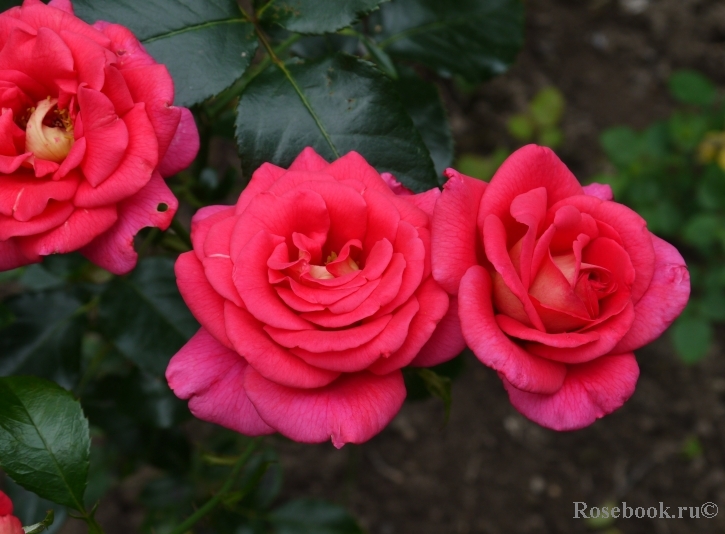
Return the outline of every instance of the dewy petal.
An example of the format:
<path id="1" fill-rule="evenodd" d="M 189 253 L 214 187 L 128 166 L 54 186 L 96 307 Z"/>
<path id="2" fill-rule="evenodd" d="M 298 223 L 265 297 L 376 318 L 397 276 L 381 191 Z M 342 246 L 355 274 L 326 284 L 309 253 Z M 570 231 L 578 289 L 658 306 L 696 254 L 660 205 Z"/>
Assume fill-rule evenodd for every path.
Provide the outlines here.
<path id="1" fill-rule="evenodd" d="M 133 247 L 133 238 L 142 228 L 152 226 L 165 230 L 169 226 L 178 206 L 178 201 L 159 174 L 155 172 L 148 184 L 135 194 L 117 205 L 118 209 L 118 221 L 112 228 L 79 251 L 91 261 L 117 275 L 125 274 L 135 267 L 138 257 Z"/>
<path id="2" fill-rule="evenodd" d="M 402 373 L 398 371 L 384 376 L 378 376 L 368 373 L 347 374 L 323 388 L 303 390 L 282 386 L 266 379 L 251 369 L 245 377 L 245 388 L 250 399 L 264 421 L 285 436 L 298 442 L 317 443 L 330 439 L 335 447 L 339 448 L 348 443 L 361 443 L 367 441 L 382 430 L 399 411 L 406 394 Z"/>
<path id="3" fill-rule="evenodd" d="M 491 298 L 492 286 L 490 276 L 482 266 L 473 266 L 467 271 L 462 280 L 459 295 L 459 313 L 463 334 L 468 345 L 481 362 L 498 371 L 517 387 L 524 390 L 541 393 L 554 393 L 562 386 L 566 373 L 566 366 L 528 353 L 508 338 L 500 329 L 495 319 Z"/>
<path id="4" fill-rule="evenodd" d="M 462 277 L 469 267 L 478 263 L 477 251 L 481 246 L 477 226 L 477 216 L 481 199 L 488 183 L 465 176 L 452 169 L 446 169 L 445 174 L 448 178 L 441 196 L 436 205 L 432 221 L 431 234 L 432 253 L 431 257 L 433 278 L 450 294 L 456 295 Z"/>
<path id="5" fill-rule="evenodd" d="M 569 366 L 563 386 L 556 392 L 548 395 L 525 392 L 517 389 L 504 379 L 504 385 L 515 408 L 527 417 L 545 427 L 560 431 L 574 430 L 586 427 L 598 419 L 622 406 L 633 393 L 639 374 L 639 368 L 632 353 L 604 356 L 586 363 Z"/>
<path id="6" fill-rule="evenodd" d="M 637 349 L 656 339 L 672 322 L 682 311 L 686 305 L 690 294 L 690 276 L 682 256 L 673 246 L 651 233 L 655 254 L 654 274 L 648 289 L 635 306 L 635 320 L 629 331 L 614 350 L 625 352 Z"/>
<path id="7" fill-rule="evenodd" d="M 221 425 L 246 435 L 255 436 L 276 432 L 262 420 L 248 398 L 244 388 L 244 377 L 249 367 L 246 361 L 237 353 L 223 346 L 202 327 L 176 354 L 171 360 L 166 372 L 166 377 L 170 387 L 178 397 L 189 400 L 189 409 L 194 416 L 200 419 Z"/>

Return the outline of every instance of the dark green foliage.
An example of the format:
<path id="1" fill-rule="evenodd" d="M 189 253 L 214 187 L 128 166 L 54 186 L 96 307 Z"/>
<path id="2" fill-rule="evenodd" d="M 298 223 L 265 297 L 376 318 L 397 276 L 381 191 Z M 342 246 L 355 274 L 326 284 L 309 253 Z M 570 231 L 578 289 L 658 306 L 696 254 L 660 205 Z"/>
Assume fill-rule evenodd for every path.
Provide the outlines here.
<path id="1" fill-rule="evenodd" d="M 250 83 L 240 99 L 237 123 L 237 139 L 246 175 L 264 162 L 270 162 L 285 167 L 307 146 L 311 146 L 330 161 L 353 150 L 359 152 L 376 170 L 391 172 L 402 183 L 414 191 L 421 192 L 437 185 L 434 168 L 427 149 L 399 97 L 392 82 L 371 64 L 351 56 L 339 54 L 332 58 L 312 62 L 300 61 L 287 63 L 283 69 L 273 66 Z"/>
<path id="2" fill-rule="evenodd" d="M 20 485 L 44 498 L 80 511 L 84 509 L 83 500 L 89 464 L 90 444 L 87 421 L 78 402 L 68 392 L 51 382 L 36 377 L 0 377 L 0 467 Z"/>

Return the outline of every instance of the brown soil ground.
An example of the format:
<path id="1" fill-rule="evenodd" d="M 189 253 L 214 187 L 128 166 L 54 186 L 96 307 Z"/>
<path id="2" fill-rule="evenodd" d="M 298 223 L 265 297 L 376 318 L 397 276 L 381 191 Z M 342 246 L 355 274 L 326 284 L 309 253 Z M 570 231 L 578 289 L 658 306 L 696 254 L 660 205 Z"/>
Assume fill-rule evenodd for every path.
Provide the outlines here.
<path id="1" fill-rule="evenodd" d="M 286 473 L 286 496 L 319 496 L 347 504 L 371 534 L 526 533 L 583 533 L 588 532 L 677 534 L 725 532 L 725 358 L 717 346 L 701 363 L 689 368 L 678 361 L 666 337 L 637 353 L 642 372 L 635 395 L 623 408 L 582 431 L 564 434 L 545 430 L 523 418 L 511 406 L 496 374 L 469 355 L 463 375 L 454 382 L 451 418 L 445 427 L 442 404 L 434 399 L 407 403 L 389 428 L 365 445 L 336 450 L 329 444 L 318 446 L 298 445 L 279 439 L 278 446 Z M 721 85 L 725 84 L 725 3 L 719 0 L 539 0 L 527 2 L 527 45 L 515 67 L 504 76 L 482 87 L 474 97 L 459 97 L 448 90 L 449 107 L 459 152 L 489 153 L 506 138 L 505 118 L 523 109 L 534 94 L 544 86 L 555 85 L 566 95 L 567 109 L 563 124 L 566 141 L 559 153 L 578 177 L 585 179 L 607 168 L 598 144 L 598 133 L 609 126 L 626 124 L 639 128 L 668 115 L 673 106 L 665 87 L 672 69 L 695 67 Z M 598 530 L 581 519 L 573 519 L 575 500 L 595 507 L 609 501 L 635 507 L 668 506 L 676 514 L 678 506 L 696 506 L 711 501 L 721 508 L 715 519 L 621 519 Z"/>

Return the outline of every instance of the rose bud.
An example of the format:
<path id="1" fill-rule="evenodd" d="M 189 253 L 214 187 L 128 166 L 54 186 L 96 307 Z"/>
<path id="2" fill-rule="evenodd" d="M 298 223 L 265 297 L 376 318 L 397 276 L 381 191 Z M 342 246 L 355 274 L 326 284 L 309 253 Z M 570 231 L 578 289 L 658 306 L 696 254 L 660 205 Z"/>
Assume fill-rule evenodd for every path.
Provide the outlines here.
<path id="1" fill-rule="evenodd" d="M 399 410 L 406 394 L 401 368 L 410 365 L 432 366 L 456 356 L 464 347 L 455 306 L 430 275 L 430 217 L 439 189 L 416 195 L 396 195 L 379 173 L 354 151 L 330 164 L 308 147 L 286 170 L 266 163 L 257 170 L 235 206 L 209 206 L 198 211 L 192 222 L 193 251 L 180 255 L 175 267 L 180 293 L 203 328 L 172 358 L 166 374 L 170 386 L 178 396 L 188 400 L 193 415 L 252 436 L 278 432 L 296 441 L 312 443 L 331 440 L 335 446 L 366 441 L 382 430 Z"/>
<path id="2" fill-rule="evenodd" d="M 163 180 L 189 165 L 198 151 L 199 138 L 190 110 L 173 106 L 174 90 L 172 80 L 165 66 L 156 63 L 127 28 L 101 21 L 91 26 L 74 16 L 70 0 L 53 0 L 47 5 L 38 0 L 25 0 L 22 6 L 0 13 L 0 133 L 4 140 L 0 145 L 0 271 L 40 261 L 43 256 L 80 250 L 88 259 L 118 275 L 133 269 L 138 256 L 133 248 L 133 238 L 142 227 L 151 226 L 167 229 L 179 204 Z"/>
<path id="3" fill-rule="evenodd" d="M 448 169 L 445 189 L 435 208 L 432 232 L 433 275 L 440 285 L 458 298 L 460 319 L 465 340 L 478 359 L 498 372 L 514 406 L 527 417 L 549 429 L 568 430 L 584 427 L 621 406 L 633 394 L 639 371 L 633 352 L 658 337 L 686 306 L 690 290 L 689 275 L 683 259 L 674 247 L 649 232 L 643 219 L 626 206 L 613 202 L 610 186 L 593 184 L 584 188 L 551 150 L 530 144 L 511 155 L 488 184 Z"/>

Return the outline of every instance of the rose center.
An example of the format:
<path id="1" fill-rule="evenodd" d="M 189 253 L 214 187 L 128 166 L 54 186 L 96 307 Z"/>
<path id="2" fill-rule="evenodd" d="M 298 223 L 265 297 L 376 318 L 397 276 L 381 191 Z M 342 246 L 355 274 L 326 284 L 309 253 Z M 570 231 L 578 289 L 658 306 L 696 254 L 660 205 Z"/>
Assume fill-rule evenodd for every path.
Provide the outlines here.
<path id="1" fill-rule="evenodd" d="M 361 270 L 358 264 L 353 258 L 349 256 L 344 260 L 339 260 L 337 253 L 331 251 L 326 260 L 324 266 L 314 265 L 309 265 L 309 271 L 311 276 L 317 279 L 331 279 L 354 271 Z M 328 265 L 331 268 L 328 270 Z"/>
<path id="2" fill-rule="evenodd" d="M 31 108 L 26 127 L 26 151 L 31 152 L 38 158 L 58 163 L 62 162 L 67 156 L 74 142 L 73 126 L 67 110 L 58 110 L 57 105 L 57 99 L 48 98 L 39 102 L 35 108 Z"/>

